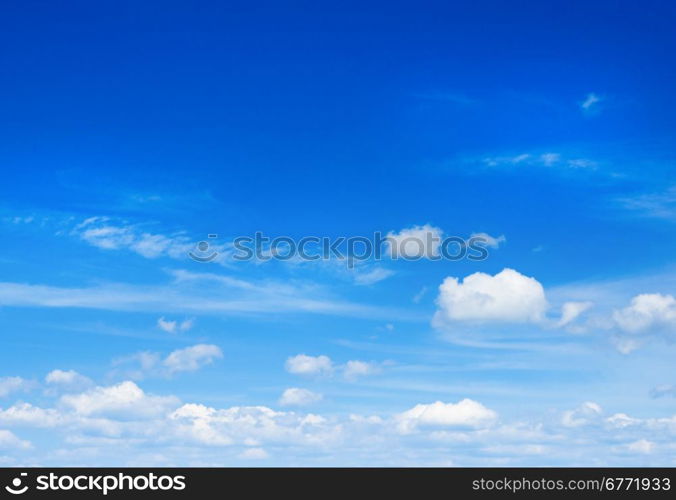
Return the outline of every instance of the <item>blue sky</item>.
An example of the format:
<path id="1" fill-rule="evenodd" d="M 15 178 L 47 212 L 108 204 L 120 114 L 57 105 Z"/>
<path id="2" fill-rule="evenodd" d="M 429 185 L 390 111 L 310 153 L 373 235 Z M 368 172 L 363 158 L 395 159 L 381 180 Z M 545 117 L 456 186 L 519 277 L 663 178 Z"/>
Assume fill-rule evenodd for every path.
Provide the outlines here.
<path id="1" fill-rule="evenodd" d="M 578 2 L 370 3 L 262 2 L 256 3 L 122 2 L 109 3 L 72 2 L 67 6 L 25 1 L 8 6 L 0 22 L 2 57 L 0 228 L 3 243 L 0 253 L 0 464 L 16 465 L 674 465 L 676 424 L 674 224 L 676 220 L 674 52 L 676 9 L 667 2 Z M 416 231 L 467 238 L 478 232 L 496 238 L 485 261 L 368 260 L 349 270 L 340 259 L 316 262 L 236 262 L 228 257 L 231 239 L 260 231 L 271 237 L 406 235 Z M 194 262 L 187 254 L 210 233 L 221 258 L 209 263 Z"/>

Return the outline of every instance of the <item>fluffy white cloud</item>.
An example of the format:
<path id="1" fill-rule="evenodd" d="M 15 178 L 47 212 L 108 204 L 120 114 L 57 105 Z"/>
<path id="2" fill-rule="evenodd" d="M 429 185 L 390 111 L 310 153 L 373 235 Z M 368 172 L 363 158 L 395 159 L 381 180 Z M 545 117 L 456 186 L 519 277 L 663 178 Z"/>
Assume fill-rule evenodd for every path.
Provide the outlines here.
<path id="1" fill-rule="evenodd" d="M 45 378 L 45 383 L 48 385 L 66 389 L 76 390 L 85 388 L 93 384 L 91 380 L 88 377 L 84 376 L 73 370 L 63 371 L 65 370 L 55 369 L 47 374 Z"/>
<path id="2" fill-rule="evenodd" d="M 115 385 L 106 387 L 97 387 L 80 394 L 62 396 L 60 400 L 62 404 L 79 414 L 87 416 L 98 415 L 114 415 L 120 417 L 129 417 L 148 418 L 155 417 L 165 414 L 180 404 L 175 396 L 156 396 L 147 394 L 133 382 L 127 381 Z"/>
<path id="3" fill-rule="evenodd" d="M 179 331 L 187 331 L 191 329 L 194 323 L 194 319 L 187 319 L 180 322 L 173 320 L 167 320 L 163 317 L 160 317 L 157 321 L 157 326 L 164 331 L 168 333 L 175 333 Z"/>
<path id="4" fill-rule="evenodd" d="M 593 306 L 593 302 L 589 301 L 583 301 L 581 302 L 567 302 L 562 305 L 561 312 L 561 316 L 559 320 L 556 324 L 556 326 L 561 327 L 568 325 Z"/>
<path id="5" fill-rule="evenodd" d="M 655 443 L 651 441 L 645 439 L 641 439 L 630 443 L 627 445 L 627 449 L 632 452 L 635 452 L 645 454 L 649 454 L 653 452 L 655 448 Z"/>
<path id="6" fill-rule="evenodd" d="M 279 403 L 282 406 L 306 406 L 320 401 L 323 397 L 322 395 L 303 388 L 289 388 L 285 390 L 280 398 Z"/>
<path id="7" fill-rule="evenodd" d="M 199 344 L 189 347 L 173 351 L 163 358 L 160 353 L 145 351 L 114 359 L 112 363 L 115 368 L 110 374 L 119 377 L 125 377 L 130 379 L 139 380 L 149 377 L 168 377 L 180 372 L 195 371 L 214 362 L 224 356 L 219 346 L 208 344 Z"/>
<path id="8" fill-rule="evenodd" d="M 4 425 L 10 425 L 42 427 L 53 427 L 63 422 L 64 420 L 60 412 L 54 409 L 45 409 L 31 405 L 31 403 L 19 402 L 4 410 L 0 409 L 0 423 Z"/>
<path id="9" fill-rule="evenodd" d="M 196 345 L 174 351 L 167 356 L 163 362 L 164 367 L 171 373 L 186 371 L 195 371 L 206 365 L 211 364 L 214 360 L 224 357 L 221 350 L 217 345 L 203 344 Z"/>
<path id="10" fill-rule="evenodd" d="M 421 427 L 428 427 L 475 428 L 482 428 L 489 427 L 497 421 L 498 416 L 496 412 L 487 408 L 480 403 L 470 399 L 464 399 L 456 403 L 444 403 L 440 401 L 429 404 L 420 404 L 396 416 L 397 426 L 400 432 L 406 433 L 411 432 Z"/>
<path id="11" fill-rule="evenodd" d="M 507 268 L 493 276 L 479 272 L 469 275 L 461 282 L 455 277 L 447 277 L 440 287 L 437 302 L 438 309 L 434 318 L 434 326 L 442 326 L 450 322 L 461 321 L 483 322 L 492 321 L 519 322 L 540 322 L 544 320 L 548 305 L 542 285 L 534 278 L 525 276 L 514 270 Z"/>
<path id="12" fill-rule="evenodd" d="M 631 300 L 630 305 L 622 309 L 613 311 L 613 318 L 618 327 L 625 332 L 633 334 L 676 327 L 676 299 L 671 295 L 656 294 L 643 294 L 636 296 Z"/>
<path id="13" fill-rule="evenodd" d="M 302 354 L 287 358 L 285 365 L 285 369 L 290 373 L 300 375 L 327 375 L 332 373 L 334 368 L 331 359 L 324 355 L 314 357 Z"/>
<path id="14" fill-rule="evenodd" d="M 439 256 L 439 249 L 443 235 L 443 231 L 439 228 L 426 224 L 422 226 L 414 226 L 409 228 L 403 229 L 397 233 L 391 232 L 387 234 L 387 250 L 392 259 L 403 258 L 413 259 L 422 258 L 430 258 Z"/>
<path id="15" fill-rule="evenodd" d="M 173 396 L 150 396 L 133 384 L 127 382 L 111 387 L 101 387 L 58 400 L 55 408 L 41 408 L 20 402 L 0 412 L 0 427 L 20 427 L 22 436 L 33 428 L 54 428 L 47 441 L 42 441 L 40 432 L 30 435 L 39 456 L 61 465 L 86 462 L 92 465 L 217 465 L 234 465 L 250 459 L 278 460 L 274 464 L 356 465 L 368 463 L 387 465 L 440 465 L 451 453 L 457 465 L 531 465 L 535 463 L 550 465 L 636 465 L 637 461 L 658 465 L 667 463 L 676 431 L 676 416 L 639 419 L 620 414 L 604 419 L 599 404 L 586 403 L 561 420 L 549 419 L 507 423 L 499 422 L 496 412 L 471 399 L 450 403 L 419 404 L 408 410 L 391 416 L 365 415 L 322 415 L 277 410 L 263 406 L 241 406 L 218 408 L 193 403 L 181 405 Z M 8 431 L 0 432 L 0 445 L 13 460 L 25 460 L 26 452 L 15 450 L 31 446 Z M 267 448 L 279 452 L 270 457 Z"/>
<path id="16" fill-rule="evenodd" d="M 31 382 L 20 377 L 12 376 L 10 377 L 0 377 L 0 397 L 4 397 L 14 392 L 21 391 L 28 391 L 35 385 Z"/>
<path id="17" fill-rule="evenodd" d="M 602 408 L 596 402 L 586 402 L 574 409 L 564 412 L 562 416 L 561 423 L 566 427 L 577 427 L 590 424 L 597 420 L 597 419 L 602 413 Z"/>
<path id="18" fill-rule="evenodd" d="M 380 366 L 375 363 L 367 362 L 356 360 L 350 360 L 345 365 L 343 369 L 343 376 L 348 380 L 353 381 L 361 377 L 375 374 L 380 372 Z"/>
<path id="19" fill-rule="evenodd" d="M 489 234 L 484 232 L 476 233 L 471 234 L 470 239 L 476 239 L 482 241 L 484 245 L 493 248 L 499 248 L 500 245 L 506 241 L 506 236 L 502 235 L 495 237 Z"/>
<path id="20" fill-rule="evenodd" d="M 264 406 L 236 407 L 225 409 L 217 409 L 195 404 L 188 404 L 179 408 L 169 416 L 174 423 L 176 434 L 186 439 L 213 446 L 226 446 L 236 444 L 245 444 L 265 442 L 272 443 L 291 443 L 299 445 L 325 445 L 340 439 L 341 430 L 339 426 L 328 423 L 323 417 L 311 414 L 304 415 L 288 412 L 278 412 Z"/>
<path id="21" fill-rule="evenodd" d="M 0 430 L 0 449 L 27 449 L 31 448 L 31 443 L 20 439 L 11 432 L 7 430 Z"/>

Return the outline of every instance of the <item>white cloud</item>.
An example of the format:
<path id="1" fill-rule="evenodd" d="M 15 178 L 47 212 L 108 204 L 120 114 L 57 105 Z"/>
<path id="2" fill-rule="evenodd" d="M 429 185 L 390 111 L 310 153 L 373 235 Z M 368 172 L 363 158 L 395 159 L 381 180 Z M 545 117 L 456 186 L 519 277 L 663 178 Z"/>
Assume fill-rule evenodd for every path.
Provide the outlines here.
<path id="1" fill-rule="evenodd" d="M 83 288 L 34 285 L 22 283 L 0 282 L 0 305 L 19 307 L 38 307 L 81 308 L 120 311 L 169 312 L 197 313 L 224 316 L 239 314 L 269 313 L 280 314 L 303 313 L 358 317 L 411 319 L 414 315 L 400 310 L 326 298 L 329 294 L 324 288 L 313 283 L 297 286 L 276 282 L 255 283 L 217 274 L 180 271 L 170 271 L 175 279 L 170 284 L 155 286 L 123 284 L 105 284 Z M 202 287 L 196 287 L 195 283 L 200 283 Z"/>
<path id="2" fill-rule="evenodd" d="M 377 283 L 386 279 L 391 276 L 395 274 L 395 272 L 381 267 L 377 267 L 365 272 L 355 271 L 354 282 L 359 285 L 369 285 Z"/>
<path id="3" fill-rule="evenodd" d="M 590 424 L 597 420 L 597 419 L 602 413 L 602 408 L 596 402 L 586 402 L 574 409 L 564 412 L 561 419 L 561 423 L 566 427 L 578 427 Z"/>
<path id="4" fill-rule="evenodd" d="M 593 306 L 593 302 L 589 301 L 583 301 L 579 302 L 567 302 L 562 305 L 561 312 L 561 316 L 559 320 L 556 324 L 556 326 L 561 327 L 565 326 L 571 323 L 579 317 L 583 313 Z"/>
<path id="5" fill-rule="evenodd" d="M 123 377 L 136 380 L 140 380 L 147 377 L 169 377 L 177 373 L 194 371 L 211 364 L 217 359 L 221 359 L 224 355 L 218 346 L 209 344 L 198 344 L 173 351 L 163 358 L 159 352 L 144 351 L 114 359 L 112 363 L 114 368 L 110 375 L 118 377 Z"/>
<path id="6" fill-rule="evenodd" d="M 331 425 L 323 417 L 311 414 L 304 415 L 288 412 L 278 412 L 264 406 L 236 407 L 225 409 L 217 409 L 195 404 L 187 404 L 177 409 L 170 417 L 175 426 L 174 432 L 179 436 L 203 444 L 213 446 L 228 446 L 233 444 L 262 443 L 288 443 L 296 445 L 312 445 L 323 446 L 339 440 L 341 435 L 340 426 Z"/>
<path id="7" fill-rule="evenodd" d="M 0 423 L 4 425 L 32 426 L 37 427 L 53 427 L 62 423 L 64 420 L 60 412 L 54 409 L 45 409 L 34 406 L 31 403 L 19 402 L 4 410 L 0 409 Z"/>
<path id="8" fill-rule="evenodd" d="M 471 234 L 470 239 L 480 239 L 486 246 L 497 249 L 500 245 L 506 241 L 506 236 L 502 235 L 496 237 L 492 236 L 487 233 L 483 232 L 478 232 L 480 233 L 475 233 Z"/>
<path id="9" fill-rule="evenodd" d="M 662 385 L 656 387 L 652 389 L 650 393 L 651 397 L 656 398 L 667 396 L 672 396 L 676 397 L 676 385 L 671 385 L 666 384 Z"/>
<path id="10" fill-rule="evenodd" d="M 525 168 L 523 167 L 538 168 L 544 167 L 548 168 L 557 167 L 557 171 L 565 172 L 571 170 L 596 170 L 597 162 L 586 158 L 564 156 L 560 153 L 550 152 L 546 152 L 538 154 L 522 154 L 514 156 L 505 156 L 489 157 L 483 158 L 482 162 L 491 167 L 516 168 Z"/>
<path id="11" fill-rule="evenodd" d="M 343 376 L 350 381 L 354 381 L 361 377 L 376 374 L 380 372 L 380 366 L 375 363 L 356 360 L 350 360 L 345 365 L 343 369 Z"/>
<path id="12" fill-rule="evenodd" d="M 642 333 L 676 327 L 676 299 L 671 295 L 656 294 L 643 294 L 636 296 L 631 300 L 630 305 L 624 308 L 613 312 L 613 318 L 618 327 L 625 332 L 633 334 Z"/>
<path id="13" fill-rule="evenodd" d="M 168 333 L 175 333 L 179 331 L 187 331 L 193 327 L 194 321 L 193 319 L 187 319 L 179 323 L 178 321 L 174 320 L 167 320 L 163 317 L 160 317 L 157 321 L 157 326 L 164 331 Z"/>
<path id="14" fill-rule="evenodd" d="M 323 397 L 322 395 L 303 388 L 289 388 L 285 390 L 280 398 L 279 403 L 282 406 L 306 406 L 320 401 Z"/>
<path id="15" fill-rule="evenodd" d="M 246 460 L 264 460 L 269 458 L 269 454 L 262 448 L 248 448 L 239 454 L 239 458 Z"/>
<path id="16" fill-rule="evenodd" d="M 434 326 L 443 326 L 449 322 L 462 321 L 484 322 L 489 321 L 522 322 L 540 322 L 544 320 L 548 305 L 542 285 L 534 278 L 525 276 L 514 270 L 507 268 L 493 276 L 479 272 L 469 275 L 461 282 L 455 277 L 447 277 L 439 288 L 439 295 L 436 300 L 438 308 L 434 318 Z"/>
<path id="17" fill-rule="evenodd" d="M 4 397 L 14 392 L 21 391 L 28 391 L 34 387 L 33 383 L 20 377 L 13 376 L 9 377 L 0 377 L 0 397 Z"/>
<path id="18" fill-rule="evenodd" d="M 655 443 L 645 439 L 641 439 L 630 443 L 626 446 L 629 451 L 645 454 L 649 454 L 653 452 L 655 448 Z"/>
<path id="19" fill-rule="evenodd" d="M 177 259 L 187 258 L 189 252 L 194 249 L 194 244 L 182 232 L 171 235 L 154 234 L 144 231 L 138 226 L 127 224 L 117 224 L 105 217 L 91 217 L 74 228 L 73 233 L 89 244 L 105 250 L 117 250 L 124 249 L 132 251 L 146 258 L 156 258 L 165 256 Z"/>
<path id="20" fill-rule="evenodd" d="M 405 433 L 411 432 L 421 427 L 484 428 L 489 427 L 497 421 L 498 417 L 497 413 L 487 408 L 480 403 L 470 399 L 464 399 L 456 403 L 444 403 L 440 401 L 430 404 L 419 404 L 395 417 L 399 431 Z"/>
<path id="21" fill-rule="evenodd" d="M 387 235 L 387 250 L 391 258 L 395 259 L 400 258 L 408 259 L 431 258 L 439 256 L 439 249 L 443 236 L 443 231 L 439 228 L 427 224 L 420 226 L 413 226 L 409 228 L 403 229 L 397 233 L 391 231 Z"/>
<path id="22" fill-rule="evenodd" d="M 73 370 L 63 371 L 65 370 L 56 369 L 46 374 L 45 381 L 47 385 L 68 389 L 77 390 L 85 388 L 93 384 L 92 382 L 88 377 L 84 376 Z"/>
<path id="23" fill-rule="evenodd" d="M 0 449 L 27 449 L 31 448 L 31 443 L 20 439 L 11 432 L 7 430 L 0 430 Z"/>
<path id="24" fill-rule="evenodd" d="M 539 158 L 541 162 L 544 166 L 549 167 L 559 163 L 561 159 L 561 155 L 557 153 L 543 153 Z"/>
<path id="25" fill-rule="evenodd" d="M 120 417 L 134 416 L 140 418 L 150 418 L 160 416 L 169 412 L 179 404 L 179 400 L 173 396 L 155 396 L 147 394 L 133 382 L 127 381 L 115 385 L 106 387 L 97 387 L 83 393 L 74 395 L 65 395 L 60 398 L 60 402 L 65 406 L 84 416 L 101 415 L 112 415 Z"/>
<path id="26" fill-rule="evenodd" d="M 616 202 L 625 209 L 634 211 L 643 216 L 664 219 L 673 221 L 676 220 L 676 185 L 672 185 L 662 192 L 646 193 L 633 196 L 617 198 Z"/>
<path id="27" fill-rule="evenodd" d="M 581 109 L 586 112 L 596 111 L 598 107 L 598 104 L 602 101 L 601 97 L 594 93 L 588 93 L 584 100 L 580 104 Z"/>
<path id="28" fill-rule="evenodd" d="M 333 373 L 333 364 L 330 358 L 324 355 L 314 357 L 302 354 L 287 358 L 285 365 L 285 369 L 290 373 L 300 375 L 327 375 Z"/>
<path id="29" fill-rule="evenodd" d="M 215 359 L 219 359 L 223 357 L 221 349 L 217 345 L 203 344 L 196 345 L 174 351 L 167 356 L 163 362 L 164 367 L 171 373 L 186 371 L 195 371 L 206 365 L 212 364 Z"/>

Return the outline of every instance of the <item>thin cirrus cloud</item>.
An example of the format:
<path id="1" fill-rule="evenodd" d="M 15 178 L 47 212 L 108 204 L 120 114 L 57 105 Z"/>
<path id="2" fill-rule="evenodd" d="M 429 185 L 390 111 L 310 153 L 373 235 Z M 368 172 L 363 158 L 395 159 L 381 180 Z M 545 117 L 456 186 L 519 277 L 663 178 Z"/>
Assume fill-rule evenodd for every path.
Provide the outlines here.
<path id="1" fill-rule="evenodd" d="M 584 99 L 579 104 L 580 109 L 587 114 L 594 114 L 599 112 L 600 108 L 600 104 L 604 99 L 596 93 L 591 92 L 586 95 Z"/>
<path id="2" fill-rule="evenodd" d="M 620 207 L 642 216 L 670 221 L 676 221 L 676 186 L 671 186 L 666 189 L 661 191 L 644 193 L 631 196 L 618 197 L 615 201 Z"/>
<path id="3" fill-rule="evenodd" d="M 488 156 L 480 159 L 480 163 L 487 167 L 517 170 L 527 167 L 532 168 L 546 168 L 552 171 L 564 172 L 583 171 L 595 171 L 598 167 L 598 162 L 587 158 L 576 156 L 569 156 L 554 152 L 542 152 L 540 153 L 520 153 L 515 155 L 495 156 Z"/>
<path id="4" fill-rule="evenodd" d="M 407 313 L 394 308 L 372 306 L 329 298 L 322 298 L 322 288 L 317 286 L 291 286 L 285 283 L 248 281 L 212 273 L 195 273 L 184 271 L 170 271 L 175 280 L 162 285 L 137 285 L 124 283 L 106 284 L 84 287 L 64 287 L 22 283 L 0 282 L 0 301 L 4 306 L 24 307 L 81 308 L 120 311 L 170 312 L 197 313 L 216 315 L 225 315 L 265 313 L 303 313 L 359 317 L 379 317 L 385 319 L 399 319 L 405 321 L 422 321 L 424 317 L 417 313 Z"/>

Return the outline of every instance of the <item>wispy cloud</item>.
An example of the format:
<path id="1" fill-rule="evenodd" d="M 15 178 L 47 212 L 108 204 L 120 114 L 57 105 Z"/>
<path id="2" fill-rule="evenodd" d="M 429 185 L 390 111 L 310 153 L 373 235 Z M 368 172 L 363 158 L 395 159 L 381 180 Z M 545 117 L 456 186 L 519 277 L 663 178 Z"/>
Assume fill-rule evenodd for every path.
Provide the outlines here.
<path id="1" fill-rule="evenodd" d="M 676 221 L 676 186 L 670 186 L 664 191 L 640 194 L 632 196 L 619 197 L 615 201 L 623 208 L 633 211 L 642 216 Z"/>
<path id="2" fill-rule="evenodd" d="M 223 275 L 174 271 L 175 281 L 161 285 L 105 284 L 83 287 L 65 287 L 7 282 L 0 282 L 0 301 L 4 306 L 23 307 L 83 308 L 122 311 L 143 311 L 147 312 L 222 315 L 266 313 L 301 313 L 408 320 L 423 320 L 423 316 L 395 309 L 361 304 L 334 298 L 326 290 L 313 284 L 292 285 L 267 281 L 261 282 L 251 282 Z"/>
<path id="3" fill-rule="evenodd" d="M 599 112 L 599 106 L 602 101 L 602 97 L 595 93 L 588 93 L 585 98 L 585 99 L 580 102 L 579 105 L 582 111 L 588 114 L 593 114 Z"/>

